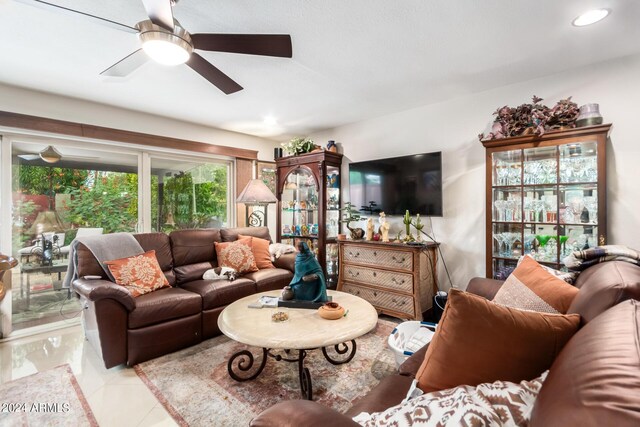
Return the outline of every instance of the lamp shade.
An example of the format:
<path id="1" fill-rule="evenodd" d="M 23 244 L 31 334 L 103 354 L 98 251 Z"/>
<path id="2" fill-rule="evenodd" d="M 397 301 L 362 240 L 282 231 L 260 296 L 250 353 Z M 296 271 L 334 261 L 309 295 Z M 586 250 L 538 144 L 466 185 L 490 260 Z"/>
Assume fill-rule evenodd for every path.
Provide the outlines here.
<path id="1" fill-rule="evenodd" d="M 28 231 L 31 234 L 38 234 L 50 232 L 59 232 L 65 230 L 56 211 L 49 210 L 39 212 L 33 224 Z"/>
<path id="2" fill-rule="evenodd" d="M 268 204 L 277 202 L 277 199 L 271 191 L 261 179 L 251 179 L 236 200 L 237 203 L 252 204 Z"/>

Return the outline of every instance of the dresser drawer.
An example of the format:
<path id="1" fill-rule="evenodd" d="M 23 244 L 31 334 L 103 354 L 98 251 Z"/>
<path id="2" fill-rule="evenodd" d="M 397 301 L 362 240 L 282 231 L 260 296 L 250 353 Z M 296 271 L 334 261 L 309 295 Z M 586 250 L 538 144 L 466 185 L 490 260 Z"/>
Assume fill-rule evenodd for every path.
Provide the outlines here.
<path id="1" fill-rule="evenodd" d="M 348 293 L 355 295 L 364 299 L 370 303 L 375 307 L 382 310 L 389 310 L 400 313 L 404 313 L 408 315 L 408 317 L 415 318 L 414 300 L 413 300 L 412 296 L 395 294 L 393 293 L 375 290 L 360 286 L 349 284 L 344 284 L 341 290 Z"/>
<path id="2" fill-rule="evenodd" d="M 381 270 L 353 265 L 344 265 L 344 280 L 362 283 L 366 285 L 372 285 L 407 293 L 412 294 L 413 290 L 413 275 L 408 273 L 403 273 Z"/>
<path id="3" fill-rule="evenodd" d="M 387 250 L 379 248 L 372 248 L 356 246 L 349 246 L 344 248 L 343 259 L 344 263 L 355 263 L 390 268 L 398 270 L 413 271 L 413 256 L 411 252 L 395 250 Z"/>

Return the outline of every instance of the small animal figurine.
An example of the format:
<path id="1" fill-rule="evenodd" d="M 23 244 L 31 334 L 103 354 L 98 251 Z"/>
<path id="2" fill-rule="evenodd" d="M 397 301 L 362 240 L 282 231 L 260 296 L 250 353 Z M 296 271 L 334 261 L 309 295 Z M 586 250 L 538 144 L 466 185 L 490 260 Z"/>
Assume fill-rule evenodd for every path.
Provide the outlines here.
<path id="1" fill-rule="evenodd" d="M 368 218 L 367 222 L 366 235 L 366 240 L 369 241 L 373 240 L 374 230 L 373 218 Z"/>

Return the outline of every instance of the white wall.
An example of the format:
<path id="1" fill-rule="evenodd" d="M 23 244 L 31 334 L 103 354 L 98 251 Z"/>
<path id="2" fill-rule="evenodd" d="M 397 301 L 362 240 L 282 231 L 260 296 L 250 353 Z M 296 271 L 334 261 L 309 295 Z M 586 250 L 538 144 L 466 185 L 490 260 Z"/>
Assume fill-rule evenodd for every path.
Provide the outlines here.
<path id="1" fill-rule="evenodd" d="M 173 119 L 120 108 L 78 99 L 11 86 L 0 84 L 0 110 L 49 118 L 89 124 L 151 134 L 190 140 L 219 145 L 257 150 L 259 160 L 273 161 L 273 148 L 280 145 L 271 140 Z"/>
<path id="2" fill-rule="evenodd" d="M 608 210 L 608 243 L 623 244 L 640 249 L 640 223 L 636 217 L 640 212 L 640 125 L 640 59 L 639 55 L 499 88 L 450 101 L 418 108 L 321 132 L 310 136 L 320 145 L 332 138 L 343 145 L 346 162 L 435 151 L 443 151 L 444 214 L 443 218 L 433 218 L 433 229 L 439 241 L 455 287 L 464 288 L 471 277 L 485 275 L 485 204 L 484 148 L 478 140 L 478 133 L 487 131 L 496 108 L 503 105 L 515 106 L 529 101 L 532 95 L 542 96 L 550 107 L 559 99 L 571 96 L 579 105 L 594 102 L 599 104 L 605 123 L 613 123 L 608 154 L 607 190 Z M 441 263 L 438 276 L 441 288 L 449 288 Z M 344 200 L 348 199 L 348 178 L 343 181 Z M 348 170 L 345 164 L 343 171 L 345 177 Z"/>

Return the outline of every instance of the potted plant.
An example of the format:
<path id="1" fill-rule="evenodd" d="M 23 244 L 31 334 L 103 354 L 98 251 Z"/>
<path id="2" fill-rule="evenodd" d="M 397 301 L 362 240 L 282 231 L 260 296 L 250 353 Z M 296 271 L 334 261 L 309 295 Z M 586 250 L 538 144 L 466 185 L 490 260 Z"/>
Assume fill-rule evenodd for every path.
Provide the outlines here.
<path id="1" fill-rule="evenodd" d="M 346 202 L 344 206 L 341 210 L 343 212 L 342 217 L 342 222 L 346 224 L 346 228 L 350 231 L 351 238 L 354 240 L 362 239 L 365 233 L 362 228 L 352 228 L 350 225 L 351 222 L 356 222 L 362 220 L 358 210 L 349 202 Z"/>
<path id="2" fill-rule="evenodd" d="M 298 155 L 311 152 L 319 148 L 311 139 L 305 138 L 292 138 L 289 142 L 281 144 L 285 151 L 286 151 L 291 155 Z"/>

